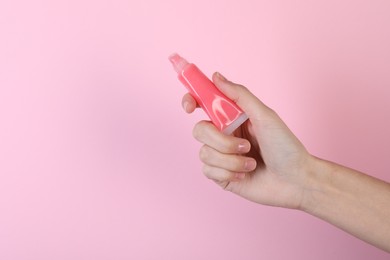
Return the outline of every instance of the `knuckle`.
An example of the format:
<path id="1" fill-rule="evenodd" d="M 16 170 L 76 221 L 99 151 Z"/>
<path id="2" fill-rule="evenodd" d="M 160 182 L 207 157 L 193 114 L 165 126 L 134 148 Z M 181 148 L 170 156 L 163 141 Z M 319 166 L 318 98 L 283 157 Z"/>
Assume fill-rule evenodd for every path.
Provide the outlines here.
<path id="1" fill-rule="evenodd" d="M 203 174 L 209 179 L 211 179 L 211 167 L 207 165 L 203 165 L 202 170 Z"/>
<path id="2" fill-rule="evenodd" d="M 202 162 L 206 163 L 208 158 L 209 158 L 209 153 L 210 155 L 208 147 L 204 145 L 204 146 L 201 147 L 199 151 L 199 157 Z"/>
<path id="3" fill-rule="evenodd" d="M 198 124 L 196 124 L 193 129 L 192 133 L 193 137 L 197 140 L 199 140 L 199 129 Z"/>
<path id="4" fill-rule="evenodd" d="M 237 171 L 243 171 L 241 170 L 245 169 L 245 160 L 242 159 L 244 158 L 236 157 L 232 160 L 232 170 Z"/>
<path id="5" fill-rule="evenodd" d="M 278 117 L 278 116 L 277 112 L 273 109 L 267 106 L 265 107 L 267 108 L 269 115 L 271 115 L 273 117 Z"/>
<path id="6" fill-rule="evenodd" d="M 226 191 L 232 192 L 233 191 L 232 187 L 231 182 L 226 182 L 224 186 L 222 186 L 222 189 Z"/>
<path id="7" fill-rule="evenodd" d="M 234 142 L 226 141 L 227 142 L 223 142 L 222 146 L 222 150 L 225 152 L 229 153 L 233 153 L 236 152 L 236 146 Z"/>
<path id="8" fill-rule="evenodd" d="M 240 88 L 245 91 L 249 91 L 247 87 L 241 84 L 236 84 L 237 87 Z"/>
<path id="9" fill-rule="evenodd" d="M 234 86 L 236 89 L 237 90 L 241 92 L 250 92 L 248 88 L 245 86 L 241 84 L 235 83 Z"/>
<path id="10" fill-rule="evenodd" d="M 192 133 L 194 138 L 199 141 L 202 141 L 204 139 L 205 131 L 205 123 L 204 121 L 200 121 L 194 126 L 193 131 Z"/>

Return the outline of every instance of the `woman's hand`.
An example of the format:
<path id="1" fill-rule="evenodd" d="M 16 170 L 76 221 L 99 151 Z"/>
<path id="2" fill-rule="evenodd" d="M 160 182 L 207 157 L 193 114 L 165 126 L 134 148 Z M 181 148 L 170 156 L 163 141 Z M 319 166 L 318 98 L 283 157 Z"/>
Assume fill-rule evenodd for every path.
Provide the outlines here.
<path id="1" fill-rule="evenodd" d="M 216 127 L 209 121 L 202 121 L 196 124 L 193 131 L 194 137 L 200 142 L 204 144 L 201 148 L 199 154 L 201 160 L 204 164 L 203 173 L 209 178 L 213 180 L 223 188 L 255 202 L 268 205 L 300 209 L 305 195 L 305 189 L 311 162 L 313 158 L 275 112 L 266 106 L 245 87 L 227 80 L 216 72 L 213 76 L 213 82 L 224 94 L 235 102 L 248 116 L 249 120 L 236 130 L 233 135 L 228 136 L 218 131 Z M 196 102 L 190 94 L 186 94 L 183 98 L 182 104 L 184 109 L 187 113 L 192 113 L 197 107 Z"/>
<path id="2" fill-rule="evenodd" d="M 268 205 L 299 209 L 324 220 L 373 245 L 390 253 L 390 184 L 352 169 L 327 161 L 315 157 L 309 154 L 304 147 L 274 111 L 266 106 L 246 88 L 227 80 L 216 72 L 212 77 L 216 86 L 227 96 L 237 103 L 250 119 L 230 136 L 221 134 L 212 123 L 204 121 L 199 122 L 194 128 L 193 134 L 196 139 L 204 144 L 200 150 L 200 158 L 204 164 L 203 171 L 205 175 L 226 189 L 254 202 Z M 190 113 L 194 111 L 197 106 L 196 101 L 187 93 L 183 98 L 183 106 L 186 112 Z"/>

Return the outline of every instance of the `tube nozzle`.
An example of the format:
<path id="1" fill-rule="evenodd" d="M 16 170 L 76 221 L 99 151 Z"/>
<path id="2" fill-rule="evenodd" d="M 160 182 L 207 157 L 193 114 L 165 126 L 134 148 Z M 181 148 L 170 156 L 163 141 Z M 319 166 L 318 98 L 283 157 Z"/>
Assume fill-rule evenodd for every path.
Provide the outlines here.
<path id="1" fill-rule="evenodd" d="M 177 73 L 181 73 L 181 72 L 188 63 L 187 60 L 186 60 L 176 53 L 173 53 L 173 54 L 169 56 L 169 59 L 172 64 L 174 68 Z"/>

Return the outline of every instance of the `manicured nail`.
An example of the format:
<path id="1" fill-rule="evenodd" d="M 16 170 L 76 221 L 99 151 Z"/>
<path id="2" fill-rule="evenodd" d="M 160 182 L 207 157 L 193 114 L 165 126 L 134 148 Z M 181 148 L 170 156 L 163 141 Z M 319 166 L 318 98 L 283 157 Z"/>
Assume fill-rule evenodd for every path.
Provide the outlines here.
<path id="1" fill-rule="evenodd" d="M 245 173 L 235 173 L 235 179 L 240 179 L 240 180 L 245 178 Z"/>
<path id="2" fill-rule="evenodd" d="M 238 145 L 238 152 L 242 153 L 247 152 L 249 151 L 249 147 L 248 147 L 247 143 L 242 143 Z"/>
<path id="3" fill-rule="evenodd" d="M 248 159 L 245 163 L 245 166 L 244 166 L 246 170 L 254 170 L 256 166 L 256 161 L 252 159 L 249 160 Z"/>
<path id="4" fill-rule="evenodd" d="M 187 112 L 189 110 L 187 110 L 189 103 L 187 101 L 183 103 L 184 110 Z"/>
<path id="5" fill-rule="evenodd" d="M 221 73 L 217 72 L 217 76 L 220 80 L 225 81 L 227 80 Z"/>

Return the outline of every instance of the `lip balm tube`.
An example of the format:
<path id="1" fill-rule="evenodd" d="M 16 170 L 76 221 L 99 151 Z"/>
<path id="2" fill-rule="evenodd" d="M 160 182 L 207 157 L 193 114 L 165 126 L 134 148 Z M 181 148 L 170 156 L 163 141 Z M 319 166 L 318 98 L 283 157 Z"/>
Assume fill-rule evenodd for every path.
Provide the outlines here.
<path id="1" fill-rule="evenodd" d="M 176 53 L 168 57 L 178 75 L 178 78 L 183 84 L 201 107 L 206 113 L 217 128 L 225 134 L 229 135 L 232 133 L 242 124 L 248 119 L 247 115 L 230 99 L 223 94 L 213 83 L 210 79 L 201 72 L 198 67 L 193 64 L 188 62 Z"/>

